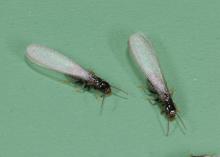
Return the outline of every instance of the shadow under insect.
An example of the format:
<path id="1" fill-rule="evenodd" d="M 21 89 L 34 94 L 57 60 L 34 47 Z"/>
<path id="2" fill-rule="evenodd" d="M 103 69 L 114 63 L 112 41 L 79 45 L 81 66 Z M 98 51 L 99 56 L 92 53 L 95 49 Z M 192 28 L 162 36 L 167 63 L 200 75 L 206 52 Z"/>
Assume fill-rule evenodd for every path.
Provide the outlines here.
<path id="1" fill-rule="evenodd" d="M 105 98 L 105 97 L 111 95 L 112 93 L 111 87 L 112 87 L 121 91 L 120 89 L 112 86 L 108 83 L 96 75 L 92 72 L 85 69 L 71 59 L 59 52 L 55 50 L 42 45 L 34 44 L 32 44 L 27 47 L 26 57 L 30 62 L 34 63 L 34 64 L 46 69 L 64 74 L 64 76 L 68 77 L 70 81 L 68 82 L 75 83 L 81 85 L 82 85 L 83 89 L 91 90 L 90 89 L 90 88 L 94 89 L 102 94 L 101 113 L 100 111 L 101 114 L 103 106 Z M 116 95 L 117 96 L 118 95 L 114 93 L 114 95 Z"/>

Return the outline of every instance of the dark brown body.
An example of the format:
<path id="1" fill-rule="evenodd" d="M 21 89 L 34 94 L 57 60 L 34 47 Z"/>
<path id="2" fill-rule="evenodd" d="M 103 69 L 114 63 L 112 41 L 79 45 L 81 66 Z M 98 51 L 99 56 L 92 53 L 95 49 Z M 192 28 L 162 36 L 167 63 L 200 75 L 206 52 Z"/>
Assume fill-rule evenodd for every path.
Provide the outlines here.
<path id="1" fill-rule="evenodd" d="M 167 93 L 160 94 L 158 93 L 150 82 L 149 79 L 147 83 L 148 87 L 148 88 L 151 94 L 151 96 L 153 96 L 155 102 L 156 102 L 162 106 L 160 106 L 161 108 L 161 113 L 165 113 L 167 118 L 169 119 L 167 120 L 171 120 L 175 119 L 177 111 L 175 105 L 173 101 L 170 92 L 169 94 L 169 90 Z"/>
<path id="2" fill-rule="evenodd" d="M 74 83 L 82 85 L 84 89 L 90 90 L 92 88 L 99 91 L 105 95 L 110 95 L 111 93 L 111 87 L 109 83 L 97 76 L 93 73 L 90 73 L 90 78 L 89 80 L 85 80 L 72 77 L 74 76 L 69 76 L 68 74 L 68 77 L 72 79 L 73 81 L 74 79 Z"/>
<path id="3" fill-rule="evenodd" d="M 164 111 L 168 119 L 171 120 L 175 118 L 177 110 L 176 112 L 176 108 L 171 96 L 169 93 L 165 93 L 165 99 L 160 100 L 162 101 L 162 105 L 164 106 Z"/>

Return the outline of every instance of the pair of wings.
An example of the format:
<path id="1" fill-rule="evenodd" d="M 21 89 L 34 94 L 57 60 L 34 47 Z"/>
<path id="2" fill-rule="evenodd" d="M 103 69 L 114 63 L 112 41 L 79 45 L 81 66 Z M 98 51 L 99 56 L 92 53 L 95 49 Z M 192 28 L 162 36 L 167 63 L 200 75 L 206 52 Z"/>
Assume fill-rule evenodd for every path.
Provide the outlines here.
<path id="1" fill-rule="evenodd" d="M 168 92 L 168 87 L 167 89 L 166 83 L 161 70 L 158 60 L 156 56 L 155 51 L 150 40 L 146 38 L 143 34 L 139 33 L 136 33 L 131 36 L 130 36 L 128 44 L 129 44 L 129 51 L 137 63 L 147 79 L 148 79 L 153 87 L 159 94 L 163 94 Z"/>
<path id="2" fill-rule="evenodd" d="M 155 52 L 152 45 L 150 41 L 141 34 L 140 33 L 136 33 L 129 38 L 129 46 L 130 52 L 137 63 L 147 78 L 153 86 L 155 90 L 159 93 L 166 93 L 168 90 L 160 68 L 159 63 L 155 54 Z M 26 55 L 28 59 L 32 61 L 32 62 L 48 69 L 54 70 L 71 76 L 85 80 L 89 80 L 90 76 L 90 73 L 83 68 L 72 60 L 58 52 L 52 49 L 39 45 L 33 44 L 29 46 L 28 46 Z"/>
<path id="3" fill-rule="evenodd" d="M 69 58 L 63 55 L 55 50 L 40 45 L 32 44 L 27 47 L 27 51 L 26 56 L 30 61 L 45 68 L 59 72 L 65 74 L 73 76 L 75 78 L 77 78 L 85 80 L 89 80 L 91 74 L 79 65 Z"/>

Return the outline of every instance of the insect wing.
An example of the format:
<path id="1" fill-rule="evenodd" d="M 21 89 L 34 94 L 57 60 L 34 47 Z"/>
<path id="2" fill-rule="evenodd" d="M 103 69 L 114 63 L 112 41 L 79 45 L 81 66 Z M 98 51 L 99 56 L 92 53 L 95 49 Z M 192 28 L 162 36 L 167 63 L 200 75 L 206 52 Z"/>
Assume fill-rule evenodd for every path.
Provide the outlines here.
<path id="1" fill-rule="evenodd" d="M 153 86 L 158 93 L 163 93 L 168 91 L 166 85 L 163 75 L 160 68 L 158 60 L 155 54 L 155 50 L 154 50 L 152 45 L 150 41 L 144 35 L 140 33 L 135 33 L 137 34 L 133 34 L 129 39 L 129 51 L 141 69 L 144 73 L 147 78 Z"/>
<path id="2" fill-rule="evenodd" d="M 46 68 L 69 75 L 73 76 L 73 77 L 82 79 L 87 80 L 89 79 L 89 73 L 80 66 L 70 59 L 69 58 L 54 50 L 46 47 L 44 46 L 32 44 L 33 45 L 28 46 L 26 55 L 28 59 L 34 63 Z"/>

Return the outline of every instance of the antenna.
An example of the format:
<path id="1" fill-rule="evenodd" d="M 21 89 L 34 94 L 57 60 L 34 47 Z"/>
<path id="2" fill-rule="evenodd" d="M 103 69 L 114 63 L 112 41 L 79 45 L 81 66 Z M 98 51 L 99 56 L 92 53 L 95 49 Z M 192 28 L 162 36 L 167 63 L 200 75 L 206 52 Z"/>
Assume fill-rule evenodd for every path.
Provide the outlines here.
<path id="1" fill-rule="evenodd" d="M 187 129 L 184 122 L 179 114 L 178 113 L 176 114 L 178 118 L 180 121 L 180 122 L 184 128 L 185 129 Z"/>
<path id="2" fill-rule="evenodd" d="M 125 91 L 117 87 L 113 86 L 111 86 L 111 87 L 116 89 L 122 92 L 127 95 L 129 94 Z"/>
<path id="3" fill-rule="evenodd" d="M 125 97 L 124 97 L 112 92 L 112 94 L 120 98 L 125 99 L 129 99 Z"/>

